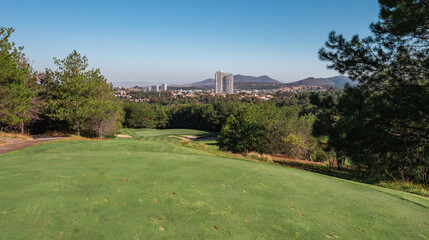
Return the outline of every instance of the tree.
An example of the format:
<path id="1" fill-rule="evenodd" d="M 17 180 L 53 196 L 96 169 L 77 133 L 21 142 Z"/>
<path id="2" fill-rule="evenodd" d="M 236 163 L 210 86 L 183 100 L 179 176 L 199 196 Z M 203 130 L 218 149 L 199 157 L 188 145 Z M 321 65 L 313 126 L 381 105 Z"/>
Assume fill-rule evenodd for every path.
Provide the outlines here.
<path id="1" fill-rule="evenodd" d="M 88 106 L 90 110 L 90 115 L 89 120 L 87 124 L 89 123 L 90 127 L 98 138 L 101 139 L 107 134 L 112 134 L 118 130 L 121 126 L 122 118 L 123 114 L 121 101 L 116 97 L 113 90 L 111 85 L 107 83 L 107 80 L 100 73 L 100 69 L 88 71 L 88 81 L 91 87 L 91 95 L 86 97 L 91 98 L 88 102 Z"/>
<path id="2" fill-rule="evenodd" d="M 24 133 L 24 125 L 38 116 L 40 105 L 38 99 L 36 78 L 24 54 L 22 53 L 23 47 L 16 47 L 14 42 L 9 41 L 10 36 L 14 32 L 13 28 L 0 27 L 0 124 L 4 126 L 15 126 L 20 125 L 21 133 Z"/>
<path id="3" fill-rule="evenodd" d="M 329 136 L 328 145 L 337 152 L 349 157 L 359 167 L 363 167 L 375 174 L 385 174 L 397 179 L 417 181 L 427 184 L 429 180 L 429 125 L 428 121 L 429 111 L 429 42 L 428 34 L 429 20 L 428 0 L 379 0 L 381 8 L 379 22 L 371 24 L 370 29 L 374 35 L 362 39 L 355 35 L 348 42 L 341 34 L 331 33 L 325 47 L 319 51 L 321 60 L 330 62 L 328 68 L 335 69 L 341 73 L 346 74 L 359 83 L 356 88 L 346 87 L 344 94 L 339 99 L 338 103 L 328 107 L 333 116 L 323 118 L 330 119 L 330 125 L 323 124 L 320 119 L 315 125 L 315 131 Z M 316 105 L 323 107 L 323 102 L 314 101 Z"/>
<path id="4" fill-rule="evenodd" d="M 237 107 L 235 110 L 227 120 L 218 136 L 218 140 L 219 148 L 223 150 L 228 150 L 233 152 L 242 153 L 254 151 L 261 153 L 266 153 L 269 148 L 270 138 L 270 132 L 268 129 L 270 118 L 268 113 L 273 113 L 272 108 L 268 109 L 261 105 L 254 105 L 247 104 Z"/>
<path id="5" fill-rule="evenodd" d="M 68 121 L 79 136 L 83 130 L 90 131 L 101 139 L 105 132 L 114 131 L 117 127 L 121 120 L 122 112 L 119 99 L 116 98 L 112 88 L 101 74 L 99 69 L 86 70 L 88 66 L 88 59 L 75 51 L 73 51 L 68 57 L 62 60 L 54 58 L 54 62 L 58 66 L 58 70 L 54 71 L 47 69 L 47 75 L 53 78 L 46 82 L 57 82 L 55 83 L 49 83 L 53 93 L 50 100 L 50 116 L 56 119 Z"/>

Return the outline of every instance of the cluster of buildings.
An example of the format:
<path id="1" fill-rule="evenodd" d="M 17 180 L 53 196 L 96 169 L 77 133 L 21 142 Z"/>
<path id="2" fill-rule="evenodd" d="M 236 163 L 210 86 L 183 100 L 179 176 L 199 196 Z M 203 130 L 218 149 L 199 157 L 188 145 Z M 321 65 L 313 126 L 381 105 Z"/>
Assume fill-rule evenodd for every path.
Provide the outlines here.
<path id="1" fill-rule="evenodd" d="M 163 84 L 161 85 L 157 85 L 144 87 L 144 90 L 149 91 L 159 92 L 162 91 L 167 91 L 167 84 Z"/>

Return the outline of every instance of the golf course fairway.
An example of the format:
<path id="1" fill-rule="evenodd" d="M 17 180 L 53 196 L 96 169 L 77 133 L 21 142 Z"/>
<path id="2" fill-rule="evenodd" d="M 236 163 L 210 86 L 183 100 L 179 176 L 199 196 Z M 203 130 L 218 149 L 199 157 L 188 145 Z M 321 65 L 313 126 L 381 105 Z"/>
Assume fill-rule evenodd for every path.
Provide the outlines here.
<path id="1" fill-rule="evenodd" d="M 80 141 L 64 140 L 45 143 L 25 149 L 0 155 L 0 239 L 399 239 L 429 239 L 429 199 L 412 194 L 344 180 L 296 169 L 216 156 L 203 149 L 185 147 L 178 138 L 168 137 L 172 135 L 196 135 L 204 132 L 193 130 L 134 130 L 126 129 L 122 132 L 134 137 L 97 141 Z"/>

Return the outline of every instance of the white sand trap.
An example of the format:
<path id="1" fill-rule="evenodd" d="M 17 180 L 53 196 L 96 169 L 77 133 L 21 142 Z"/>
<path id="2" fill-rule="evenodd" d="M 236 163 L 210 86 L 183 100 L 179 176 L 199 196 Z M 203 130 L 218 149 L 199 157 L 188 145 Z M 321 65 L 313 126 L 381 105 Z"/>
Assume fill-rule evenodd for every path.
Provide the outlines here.
<path id="1" fill-rule="evenodd" d="M 198 136 L 190 135 L 182 135 L 182 136 L 187 138 L 190 139 L 195 139 L 200 138 Z"/>
<path id="2" fill-rule="evenodd" d="M 168 137 L 177 138 L 183 140 L 190 140 L 187 138 L 181 137 L 173 135 L 171 135 Z"/>
<path id="3" fill-rule="evenodd" d="M 182 137 L 173 135 L 168 136 L 171 137 L 172 137 L 184 140 L 193 141 L 204 141 L 217 140 L 217 137 L 211 137 L 199 138 L 198 136 L 190 135 L 182 135 Z"/>
<path id="4" fill-rule="evenodd" d="M 117 135 L 117 137 L 122 138 L 132 138 L 132 136 L 130 135 L 126 135 L 121 134 Z"/>

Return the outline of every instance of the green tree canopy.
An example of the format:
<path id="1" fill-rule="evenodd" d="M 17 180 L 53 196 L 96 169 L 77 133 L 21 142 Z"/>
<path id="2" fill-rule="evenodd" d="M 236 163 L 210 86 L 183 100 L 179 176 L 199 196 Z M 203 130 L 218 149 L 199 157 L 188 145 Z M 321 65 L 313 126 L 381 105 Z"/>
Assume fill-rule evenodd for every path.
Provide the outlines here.
<path id="1" fill-rule="evenodd" d="M 346 87 L 344 93 L 336 103 L 328 99 L 324 101 L 319 101 L 313 98 L 313 103 L 325 109 L 324 113 L 319 115 L 319 120 L 315 125 L 315 133 L 319 135 L 324 134 L 329 135 L 329 146 L 339 153 L 349 157 L 358 166 L 369 169 L 372 173 L 381 174 L 386 174 L 394 178 L 400 178 L 428 183 L 429 159 L 429 51 L 428 26 L 429 17 L 427 0 L 380 0 L 381 9 L 379 22 L 371 24 L 372 36 L 361 38 L 356 35 L 350 40 L 346 40 L 341 34 L 331 33 L 325 47 L 319 51 L 321 60 L 330 62 L 327 67 L 348 75 L 360 83 L 356 88 Z M 320 122 L 325 119 L 329 120 L 328 124 Z"/>
<path id="2" fill-rule="evenodd" d="M 9 39 L 14 30 L 13 28 L 0 27 L 0 125 L 5 126 L 15 126 L 19 124 L 21 125 L 21 131 L 24 132 L 24 124 L 29 122 L 38 115 L 37 88 L 36 77 L 31 68 L 23 52 L 22 54 L 23 47 L 16 47 L 14 42 L 11 42 Z"/>
<path id="3" fill-rule="evenodd" d="M 119 100 L 115 96 L 111 85 L 108 84 L 106 79 L 101 74 L 99 69 L 95 69 L 87 70 L 88 66 L 88 60 L 85 56 L 81 56 L 77 51 L 73 51 L 67 58 L 61 60 L 54 58 L 54 62 L 59 68 L 55 71 L 47 69 L 47 74 L 51 79 L 47 82 L 55 82 L 50 84 L 52 96 L 50 104 L 51 117 L 69 122 L 79 136 L 82 130 L 91 131 L 101 139 L 104 133 L 116 129 L 122 118 L 122 108 Z"/>

